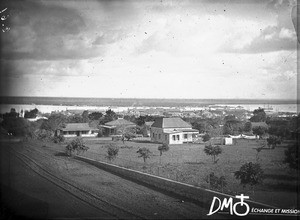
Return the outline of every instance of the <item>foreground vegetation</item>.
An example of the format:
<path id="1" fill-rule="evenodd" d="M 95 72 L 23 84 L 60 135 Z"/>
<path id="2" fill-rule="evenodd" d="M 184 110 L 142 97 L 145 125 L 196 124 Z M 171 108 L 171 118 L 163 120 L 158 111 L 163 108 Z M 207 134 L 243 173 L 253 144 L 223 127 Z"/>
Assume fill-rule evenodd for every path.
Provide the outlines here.
<path id="1" fill-rule="evenodd" d="M 94 112 L 89 114 L 86 110 L 80 115 L 67 116 L 59 113 L 55 113 L 48 116 L 48 120 L 41 120 L 30 122 L 26 118 L 22 118 L 12 109 L 10 113 L 2 114 L 1 129 L 1 136 L 5 138 L 20 137 L 26 141 L 37 143 L 41 141 L 52 147 L 67 151 L 67 155 L 81 154 L 97 160 L 104 161 L 125 167 L 160 176 L 201 187 L 220 191 L 234 195 L 242 193 L 249 195 L 251 199 L 280 207 L 293 207 L 297 202 L 297 171 L 299 167 L 299 148 L 297 140 L 299 129 L 299 120 L 300 116 L 287 118 L 277 118 L 267 117 L 263 110 L 259 109 L 253 112 L 253 117 L 248 121 L 243 121 L 233 115 L 228 115 L 223 118 L 216 118 L 198 119 L 192 118 L 184 119 L 191 123 L 193 127 L 204 133 L 203 140 L 206 144 L 163 145 L 150 142 L 147 138 L 136 139 L 132 136 L 124 138 L 118 141 L 101 138 L 85 139 L 65 139 L 61 136 L 55 136 L 55 130 L 66 123 L 75 122 L 86 122 L 95 127 L 117 118 L 117 114 L 110 110 L 106 111 L 105 115 Z M 246 133 L 251 134 L 256 134 L 260 140 L 248 140 L 238 139 L 234 145 L 221 146 L 209 144 L 209 139 L 215 136 Z M 145 122 L 154 119 L 150 117 L 141 117 L 137 118 L 133 117 L 127 119 L 135 122 L 138 126 L 137 133 L 143 133 Z M 251 128 L 251 122 L 268 123 L 268 128 L 264 127 Z M 32 118 L 38 114 L 37 110 L 27 111 L 27 117 Z"/>
<path id="2" fill-rule="evenodd" d="M 263 182 L 260 184 L 249 185 L 241 184 L 239 179 L 236 178 L 235 174 L 241 167 L 244 163 L 257 163 L 257 147 L 262 145 L 263 141 L 249 140 L 238 140 L 236 145 L 232 145 L 222 146 L 222 154 L 218 155 L 218 163 L 212 163 L 210 156 L 205 154 L 205 144 L 195 144 L 173 145 L 169 146 L 169 150 L 161 154 L 158 148 L 160 144 L 151 143 L 146 141 L 139 141 L 125 142 L 119 141 L 115 142 L 107 140 L 91 139 L 85 139 L 85 144 L 89 147 L 89 151 L 85 153 L 85 156 L 98 160 L 109 162 L 117 165 L 168 178 L 201 187 L 225 192 L 233 195 L 241 193 L 250 195 L 251 199 L 273 205 L 283 207 L 289 207 L 296 203 L 297 193 L 297 171 L 290 168 L 288 164 L 284 163 L 285 157 L 285 151 L 288 147 L 288 143 L 283 143 L 274 149 L 264 148 L 259 153 L 258 161 L 263 171 Z M 113 160 L 107 158 L 107 151 L 111 148 L 118 149 L 117 155 L 115 155 Z M 146 147 L 151 153 L 144 161 L 141 155 L 138 151 L 144 151 Z M 214 182 L 208 180 L 209 176 L 213 173 L 213 177 L 209 179 L 219 178 L 219 185 Z M 62 148 L 66 145 L 61 145 Z"/>

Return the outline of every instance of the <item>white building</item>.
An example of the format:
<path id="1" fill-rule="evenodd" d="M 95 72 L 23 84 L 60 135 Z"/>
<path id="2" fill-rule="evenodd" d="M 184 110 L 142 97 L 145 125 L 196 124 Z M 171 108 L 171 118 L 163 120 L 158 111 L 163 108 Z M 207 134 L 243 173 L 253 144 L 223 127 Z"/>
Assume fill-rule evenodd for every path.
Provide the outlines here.
<path id="1" fill-rule="evenodd" d="M 62 135 L 65 137 L 77 137 L 75 136 L 84 137 L 97 137 L 99 130 L 95 128 L 90 127 L 88 123 L 67 123 L 65 127 L 57 130 L 56 135 Z"/>
<path id="2" fill-rule="evenodd" d="M 199 134 L 199 131 L 195 129 L 192 129 L 192 126 L 180 118 L 159 118 L 155 120 L 155 121 L 152 125 L 150 131 L 151 141 L 160 143 L 171 144 L 181 144 L 189 142 L 193 142 L 193 141 L 197 134 Z"/>

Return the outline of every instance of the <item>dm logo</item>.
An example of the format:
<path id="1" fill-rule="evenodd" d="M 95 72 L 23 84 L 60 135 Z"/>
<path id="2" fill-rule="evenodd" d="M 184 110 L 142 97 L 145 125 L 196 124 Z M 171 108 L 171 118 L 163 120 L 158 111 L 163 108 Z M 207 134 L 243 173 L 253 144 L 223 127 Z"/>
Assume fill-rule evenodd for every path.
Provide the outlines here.
<path id="1" fill-rule="evenodd" d="M 233 198 L 228 198 L 230 199 L 224 198 L 222 203 L 219 198 L 215 197 L 214 197 L 208 214 L 207 215 L 209 216 L 219 211 L 223 211 L 224 208 L 228 209 L 229 208 L 230 215 L 232 215 L 234 214 L 238 216 L 245 216 L 250 212 L 250 208 L 248 204 L 245 201 L 244 203 L 244 199 L 249 199 L 249 196 L 245 196 L 242 194 L 239 196 L 235 196 L 235 198 L 240 199 L 240 201 L 235 203 L 233 203 Z M 237 208 L 238 206 L 242 208 Z M 216 202 L 216 206 L 215 208 L 215 204 Z"/>

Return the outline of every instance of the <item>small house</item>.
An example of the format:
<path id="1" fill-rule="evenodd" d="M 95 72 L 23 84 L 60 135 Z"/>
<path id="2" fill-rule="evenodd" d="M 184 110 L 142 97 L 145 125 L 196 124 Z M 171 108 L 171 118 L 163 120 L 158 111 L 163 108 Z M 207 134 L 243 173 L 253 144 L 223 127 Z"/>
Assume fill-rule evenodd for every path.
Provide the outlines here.
<path id="1" fill-rule="evenodd" d="M 97 137 L 99 130 L 100 129 L 89 127 L 91 126 L 87 123 L 67 123 L 63 128 L 59 128 L 56 132 L 56 135 L 62 135 L 65 137 L 77 137 L 75 136 L 82 137 Z"/>
<path id="2" fill-rule="evenodd" d="M 104 136 L 107 136 L 116 135 L 123 132 L 127 129 L 136 128 L 136 124 L 126 120 L 122 118 L 119 118 L 116 120 L 108 122 L 103 125 L 101 125 L 102 131 Z"/>

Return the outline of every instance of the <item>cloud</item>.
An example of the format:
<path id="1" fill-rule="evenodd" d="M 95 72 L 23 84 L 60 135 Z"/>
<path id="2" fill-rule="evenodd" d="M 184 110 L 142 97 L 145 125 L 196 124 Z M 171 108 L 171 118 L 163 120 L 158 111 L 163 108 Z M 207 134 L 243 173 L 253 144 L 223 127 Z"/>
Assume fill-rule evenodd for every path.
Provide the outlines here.
<path id="1" fill-rule="evenodd" d="M 90 40 L 85 34 L 87 28 L 84 20 L 80 14 L 75 10 L 56 5 L 47 5 L 40 1 L 8 1 L 9 15 L 9 23 L 11 30 L 5 33 L 1 39 L 1 44 L 3 45 L 1 59 L 26 59 L 47 60 L 70 59 L 83 59 L 97 56 L 103 52 L 100 50 L 95 50 Z"/>
<path id="2" fill-rule="evenodd" d="M 297 45 L 296 44 L 296 38 L 295 34 L 292 30 L 284 28 L 279 29 L 278 27 L 274 26 L 268 26 L 267 28 L 263 30 L 259 36 L 253 39 L 251 43 L 239 51 L 238 50 L 235 52 L 254 53 L 258 53 L 269 52 L 285 50 L 295 50 Z"/>
<path id="3" fill-rule="evenodd" d="M 278 51 L 289 51 L 296 50 L 297 46 L 297 37 L 293 25 L 291 21 L 291 17 L 290 13 L 291 9 L 289 4 L 280 3 L 280 1 L 271 1 L 272 5 L 267 5 L 272 8 L 272 15 L 276 20 L 275 24 L 271 24 L 261 29 L 259 35 L 253 37 L 249 43 L 240 48 L 234 48 L 233 44 L 223 45 L 220 51 L 224 52 L 235 53 L 264 53 Z M 239 39 L 231 39 L 234 41 Z"/>
<path id="4" fill-rule="evenodd" d="M 92 44 L 95 45 L 102 45 L 111 44 L 123 39 L 124 39 L 128 36 L 127 35 L 126 31 L 122 29 L 117 29 L 119 30 L 106 30 L 105 32 L 101 33 L 101 35 L 96 37 Z"/>

